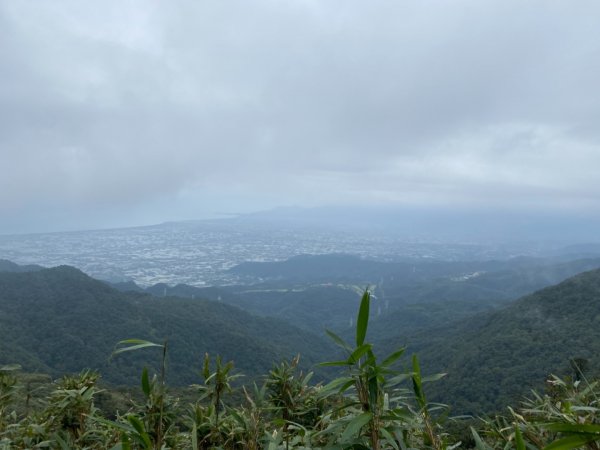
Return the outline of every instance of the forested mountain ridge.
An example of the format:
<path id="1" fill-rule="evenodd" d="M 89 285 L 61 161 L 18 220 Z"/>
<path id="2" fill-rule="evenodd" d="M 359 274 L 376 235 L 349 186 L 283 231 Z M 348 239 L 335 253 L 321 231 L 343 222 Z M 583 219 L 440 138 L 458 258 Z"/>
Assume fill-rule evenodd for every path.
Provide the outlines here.
<path id="1" fill-rule="evenodd" d="M 0 364 L 19 363 L 27 370 L 37 370 L 55 374 L 79 371 L 85 368 L 99 369 L 107 380 L 116 383 L 137 382 L 142 364 L 158 362 L 158 355 L 147 353 L 108 359 L 117 341 L 133 337 L 169 343 L 169 376 L 172 385 L 196 383 L 203 353 L 220 354 L 226 360 L 234 360 L 237 368 L 250 376 L 264 373 L 278 361 L 302 353 L 304 366 L 309 367 L 327 357 L 331 348 L 325 339 L 276 320 L 256 317 L 230 305 L 201 299 L 158 298 L 145 294 L 120 292 L 72 267 L 62 266 L 54 268 L 22 273 L 0 273 L 0 327 L 3 337 L 0 341 Z"/>
<path id="2" fill-rule="evenodd" d="M 148 292 L 159 297 L 170 295 L 188 298 L 207 298 L 235 305 L 253 314 L 286 320 L 301 328 L 321 335 L 326 328 L 341 333 L 350 332 L 362 289 L 369 285 L 374 294 L 371 332 L 377 341 L 395 337 L 402 332 L 409 342 L 410 335 L 423 329 L 443 326 L 481 312 L 493 310 L 508 302 L 547 286 L 558 283 L 575 274 L 600 267 L 600 258 L 570 260 L 533 258 L 515 258 L 504 261 L 484 261 L 456 262 L 419 260 L 399 262 L 373 261 L 351 255 L 336 254 L 332 255 L 304 255 L 280 262 L 246 263 L 234 268 L 248 275 L 248 284 L 214 287 L 196 287 L 183 284 L 172 286 L 162 283 L 143 289 L 131 282 L 114 285 L 118 290 Z"/>
<path id="3" fill-rule="evenodd" d="M 574 373 L 570 361 L 574 359 L 585 360 L 585 368 L 591 376 L 600 374 L 600 269 L 577 275 L 557 285 L 546 288 L 524 297 L 495 312 L 479 314 L 453 326 L 431 331 L 414 336 L 409 348 L 418 352 L 428 370 L 448 373 L 446 379 L 431 387 L 438 400 L 452 403 L 458 412 L 476 413 L 498 409 L 507 404 L 513 404 L 534 388 L 541 388 L 549 374 L 567 375 Z M 391 348 L 398 345 L 399 340 L 391 339 L 385 344 Z"/>
<path id="4" fill-rule="evenodd" d="M 44 269 L 44 267 L 37 265 L 20 265 L 8 260 L 4 259 L 0 259 L 0 272 L 28 272 L 40 270 Z"/>

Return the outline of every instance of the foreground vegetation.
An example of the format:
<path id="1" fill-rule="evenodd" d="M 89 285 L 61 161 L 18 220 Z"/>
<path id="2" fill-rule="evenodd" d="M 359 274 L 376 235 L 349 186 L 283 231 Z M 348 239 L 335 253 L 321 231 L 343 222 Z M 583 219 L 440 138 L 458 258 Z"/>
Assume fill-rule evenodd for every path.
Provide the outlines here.
<path id="1" fill-rule="evenodd" d="M 442 376 L 422 377 L 418 359 L 413 356 L 410 371 L 399 371 L 394 368 L 404 352 L 400 349 L 383 358 L 376 357 L 374 346 L 366 341 L 371 295 L 366 291 L 361 301 L 353 344 L 349 344 L 333 333 L 327 333 L 347 354 L 343 359 L 321 364 L 339 369 L 342 375 L 325 385 L 311 383 L 311 374 L 302 372 L 298 367 L 299 357 L 273 367 L 260 384 L 238 388 L 243 397 L 239 404 L 227 400 L 234 394 L 237 375 L 231 363 L 205 356 L 194 400 L 185 403 L 171 395 L 166 383 L 168 345 L 139 340 L 122 341 L 113 354 L 114 358 L 123 358 L 133 351 L 160 350 L 160 368 L 154 376 L 145 368 L 141 375 L 142 399 L 110 414 L 101 413 L 97 406 L 100 391 L 97 386 L 98 376 L 95 372 L 84 372 L 58 380 L 41 404 L 34 404 L 31 383 L 18 383 L 18 366 L 0 366 L 0 448 L 173 449 L 301 449 L 318 448 L 341 449 L 435 449 L 472 448 L 484 449 L 509 448 L 543 448 L 547 449 L 600 448 L 599 387 L 584 377 L 583 360 L 572 361 L 575 375 L 571 381 L 551 377 L 547 394 L 535 396 L 517 410 L 509 408 L 507 416 L 478 421 L 468 435 L 458 433 L 465 419 L 448 419 L 445 406 L 428 404 L 424 388 L 425 384 Z"/>

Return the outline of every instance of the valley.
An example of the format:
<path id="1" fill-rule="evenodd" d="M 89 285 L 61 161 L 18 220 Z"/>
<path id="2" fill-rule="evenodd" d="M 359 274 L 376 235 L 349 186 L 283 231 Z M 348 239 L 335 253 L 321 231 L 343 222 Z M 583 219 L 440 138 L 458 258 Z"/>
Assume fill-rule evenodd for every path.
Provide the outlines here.
<path id="1" fill-rule="evenodd" d="M 300 245 L 283 232 L 278 238 L 288 244 L 266 246 L 260 239 L 229 249 L 230 230 L 209 238 L 202 251 L 192 245 L 212 225 L 183 223 L 153 228 L 54 236 L 27 236 L 11 241 L 4 236 L 4 253 L 18 257 L 18 262 L 0 259 L 0 375 L 18 363 L 25 384 L 40 387 L 32 402 L 49 406 L 50 380 L 66 375 L 86 377 L 81 371 L 88 368 L 101 374 L 99 405 L 109 415 L 119 408 L 131 408 L 141 373 L 165 374 L 171 392 L 205 413 L 210 413 L 194 393 L 206 378 L 205 359 L 231 362 L 233 396 L 222 409 L 229 414 L 251 394 L 260 398 L 260 390 L 284 373 L 300 382 L 304 374 L 311 374 L 304 388 L 313 395 L 353 371 L 338 344 L 358 340 L 358 329 L 365 327 L 365 338 L 378 358 L 389 354 L 402 392 L 406 392 L 415 373 L 413 355 L 418 355 L 424 380 L 438 380 L 426 385 L 427 398 L 431 403 L 448 405 L 440 417 L 461 417 L 446 425 L 451 437 L 475 446 L 469 426 L 484 427 L 474 417 L 503 413 L 508 405 L 519 405 L 532 391 L 552 393 L 546 381 L 552 374 L 567 382 L 581 375 L 594 379 L 600 374 L 600 336 L 596 322 L 600 316 L 600 254 L 595 246 L 542 249 L 517 255 L 480 246 L 443 246 L 413 243 L 401 251 L 394 247 L 338 237 L 325 252 L 305 253 L 320 246 L 325 235 L 317 235 Z M 168 349 L 163 365 L 157 348 L 114 356 L 118 343 L 133 338 Z M 420 391 L 415 391 L 416 398 L 397 403 L 415 415 Z M 368 331 L 363 308 L 366 288 L 370 292 Z M 268 427 L 273 413 L 267 406 L 261 427 Z M 81 262 L 82 267 L 62 264 L 47 268 L 48 262 Z M 584 375 L 574 371 L 574 360 L 585 369 Z M 221 254 L 218 263 L 209 262 L 212 254 Z M 178 258 L 185 239 L 190 247 Z M 260 248 L 262 252 L 251 257 L 250 251 Z M 55 251 L 67 239 L 65 250 Z M 46 244 L 37 248 L 38 238 Z"/>
<path id="2" fill-rule="evenodd" d="M 20 363 L 28 370 L 57 374 L 88 367 L 100 370 L 108 383 L 132 384 L 137 369 L 107 362 L 115 342 L 132 337 L 161 342 L 168 340 L 172 349 L 173 385 L 185 385 L 193 382 L 202 353 L 209 352 L 235 361 L 236 366 L 251 379 L 265 372 L 274 361 L 302 354 L 302 368 L 315 370 L 315 364 L 336 354 L 325 333 L 328 329 L 350 340 L 356 323 L 356 313 L 365 287 L 372 292 L 369 340 L 386 352 L 402 346 L 421 355 L 424 369 L 430 372 L 453 372 L 432 391 L 438 400 L 454 405 L 457 412 L 474 414 L 483 411 L 493 411 L 534 387 L 543 385 L 544 372 L 563 372 L 568 369 L 569 349 L 554 348 L 555 358 L 543 364 L 532 358 L 523 362 L 514 380 L 505 381 L 510 389 L 489 388 L 497 379 L 476 376 L 469 384 L 475 392 L 472 396 L 461 394 L 461 380 L 469 380 L 460 370 L 481 364 L 478 351 L 463 348 L 465 337 L 480 329 L 479 323 L 504 323 L 503 315 L 518 307 L 521 297 L 560 282 L 580 273 L 600 268 L 600 259 L 585 252 L 547 256 L 521 256 L 507 259 L 459 260 L 402 257 L 395 259 L 348 253 L 302 254 L 278 261 L 245 261 L 238 264 L 226 263 L 220 272 L 219 279 L 228 283 L 209 286 L 184 283 L 186 277 L 173 284 L 161 282 L 146 286 L 131 279 L 124 281 L 98 281 L 75 269 L 63 266 L 47 270 L 38 265 L 22 266 L 5 260 L 0 266 L 0 306 L 4 312 L 0 321 L 7 338 L 0 347 L 2 361 Z M 509 337 L 469 337 L 468 342 L 503 342 L 501 346 L 509 345 Z M 177 277 L 178 265 L 187 265 L 185 258 L 175 264 L 165 263 L 163 270 Z M 495 360 L 484 363 L 487 368 L 510 363 Z M 510 330 L 510 336 L 526 336 L 528 331 Z M 455 351 L 469 359 L 457 365 Z M 317 368 L 318 376 L 327 379 L 327 372 Z M 501 336 L 502 328 L 483 327 L 492 330 Z M 138 369 L 149 361 L 136 360 Z M 536 338 L 529 346 L 539 341 L 549 345 L 545 339 Z M 70 330 L 62 336 L 57 330 Z"/>

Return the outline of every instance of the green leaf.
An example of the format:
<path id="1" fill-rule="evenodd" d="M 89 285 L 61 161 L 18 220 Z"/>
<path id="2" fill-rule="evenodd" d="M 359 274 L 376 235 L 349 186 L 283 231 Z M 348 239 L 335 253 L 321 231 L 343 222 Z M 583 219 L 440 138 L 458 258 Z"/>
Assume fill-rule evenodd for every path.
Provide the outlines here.
<path id="1" fill-rule="evenodd" d="M 209 354 L 205 353 L 202 372 L 204 379 L 205 377 L 205 382 L 209 380 L 210 374 L 210 366 L 209 368 L 210 361 Z"/>
<path id="2" fill-rule="evenodd" d="M 355 380 L 349 380 L 340 387 L 338 392 L 341 393 L 345 392 L 347 390 L 351 387 L 355 385 Z"/>
<path id="3" fill-rule="evenodd" d="M 390 445 L 396 450 L 400 450 L 395 438 L 394 437 L 387 429 L 383 428 L 380 431 L 383 436 L 389 445 Z"/>
<path id="4" fill-rule="evenodd" d="M 554 423 L 543 426 L 549 430 L 559 432 L 579 433 L 592 434 L 600 434 L 600 425 L 594 424 L 582 424 L 560 423 Z"/>
<path id="5" fill-rule="evenodd" d="M 149 379 L 147 367 L 144 367 L 142 373 L 141 382 L 142 390 L 146 397 L 149 397 L 151 392 Z"/>
<path id="6" fill-rule="evenodd" d="M 386 385 L 390 386 L 391 385 L 395 385 L 405 381 L 406 380 L 412 377 L 412 373 L 404 373 L 393 377 L 387 380 Z"/>
<path id="7" fill-rule="evenodd" d="M 366 289 L 362 297 L 357 320 L 356 333 L 356 343 L 357 347 L 362 346 L 366 337 L 366 335 L 369 317 L 370 301 L 370 292 Z"/>
<path id="8" fill-rule="evenodd" d="M 491 447 L 486 444 L 483 441 L 479 435 L 473 427 L 470 427 L 476 446 L 476 450 L 492 450 Z"/>
<path id="9" fill-rule="evenodd" d="M 332 391 L 339 390 L 339 392 L 342 392 L 350 386 L 354 384 L 354 379 L 349 377 L 342 377 L 335 379 L 330 382 L 321 389 L 320 394 L 325 395 Z M 344 389 L 342 388 L 347 387 Z M 348 385 L 348 387 L 345 386 Z"/>
<path id="10" fill-rule="evenodd" d="M 198 450 L 198 445 L 197 430 L 197 426 L 195 422 L 192 429 L 191 440 L 192 446 L 192 450 Z"/>
<path id="11" fill-rule="evenodd" d="M 520 429 L 518 425 L 519 424 L 515 424 L 515 440 L 516 450 L 526 450 L 526 446 Z"/>
<path id="12" fill-rule="evenodd" d="M 352 348 L 340 337 L 333 332 L 329 330 L 325 330 L 326 334 L 339 346 L 350 352 L 352 351 Z"/>
<path id="13" fill-rule="evenodd" d="M 382 367 L 387 367 L 392 364 L 402 356 L 405 350 L 406 349 L 402 348 L 391 354 L 386 358 L 385 358 L 381 364 Z"/>
<path id="14" fill-rule="evenodd" d="M 117 343 L 117 346 L 122 345 L 129 345 L 126 347 L 119 348 L 114 350 L 111 356 L 114 356 L 125 352 L 132 351 L 144 348 L 153 347 L 158 347 L 163 348 L 164 346 L 159 344 L 151 343 L 153 342 L 137 339 L 126 339 L 128 340 L 123 340 Z"/>
<path id="15" fill-rule="evenodd" d="M 339 361 L 327 362 L 319 363 L 318 366 L 325 367 L 343 366 L 347 366 L 352 364 L 347 360 L 342 360 L 344 361 Z"/>
<path id="16" fill-rule="evenodd" d="M 416 353 L 412 358 L 413 370 L 412 378 L 413 384 L 413 390 L 416 398 L 421 408 L 424 408 L 426 405 L 426 401 L 424 393 L 422 388 L 422 384 L 420 368 L 417 356 L 416 357 Z"/>
<path id="17" fill-rule="evenodd" d="M 89 419 L 103 424 L 111 428 L 117 429 L 124 432 L 129 433 L 134 432 L 134 430 L 131 426 L 121 423 L 112 421 L 99 417 L 92 415 L 86 415 Z"/>
<path id="18" fill-rule="evenodd" d="M 421 382 L 424 383 L 428 382 L 437 381 L 446 376 L 448 374 L 444 373 L 438 373 L 440 374 L 436 374 L 421 378 Z"/>
<path id="19" fill-rule="evenodd" d="M 126 418 L 138 434 L 136 436 L 142 445 L 143 444 L 145 448 L 150 449 L 152 448 L 152 444 L 149 436 L 145 430 L 142 421 L 136 416 L 131 415 Z"/>
<path id="20" fill-rule="evenodd" d="M 70 446 L 69 445 L 59 434 L 55 434 L 54 437 L 54 438 L 59 444 L 62 450 L 70 450 Z"/>
<path id="21" fill-rule="evenodd" d="M 402 420 L 409 421 L 415 418 L 413 412 L 405 408 L 398 407 L 393 410 L 389 411 L 387 414 L 382 417 L 386 420 Z"/>
<path id="22" fill-rule="evenodd" d="M 123 441 L 114 445 L 114 446 L 109 449 L 111 450 L 130 450 L 130 448 L 126 442 L 127 441 Z"/>
<path id="23" fill-rule="evenodd" d="M 364 426 L 372 419 L 372 415 L 369 411 L 358 416 L 351 420 L 342 434 L 341 439 L 343 442 L 356 435 L 360 430 Z"/>
<path id="24" fill-rule="evenodd" d="M 542 449 L 545 450 L 569 450 L 578 448 L 585 444 L 594 440 L 598 437 L 595 436 L 573 435 L 555 441 Z"/>
<path id="25" fill-rule="evenodd" d="M 371 376 L 368 381 L 368 388 L 370 407 L 371 410 L 375 410 L 377 408 L 379 395 L 379 384 L 376 376 Z"/>
<path id="26" fill-rule="evenodd" d="M 362 356 L 371 350 L 372 346 L 372 344 L 363 344 L 355 349 L 349 357 L 347 362 L 349 366 L 350 365 L 356 364 Z"/>

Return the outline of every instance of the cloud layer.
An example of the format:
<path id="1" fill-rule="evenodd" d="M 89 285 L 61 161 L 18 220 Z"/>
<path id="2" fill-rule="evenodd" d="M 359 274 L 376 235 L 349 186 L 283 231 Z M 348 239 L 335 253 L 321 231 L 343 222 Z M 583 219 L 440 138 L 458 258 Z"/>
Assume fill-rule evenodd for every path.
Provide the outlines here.
<path id="1" fill-rule="evenodd" d="M 246 211 L 285 204 L 313 206 L 328 204 L 443 205 L 591 209 L 600 207 L 600 97 L 600 6 L 597 2 L 441 1 L 370 1 L 321 2 L 308 0 L 206 1 L 0 2 L 0 215 L 6 217 L 3 232 L 25 229 L 64 228 L 117 225 L 204 216 L 221 211 Z"/>

